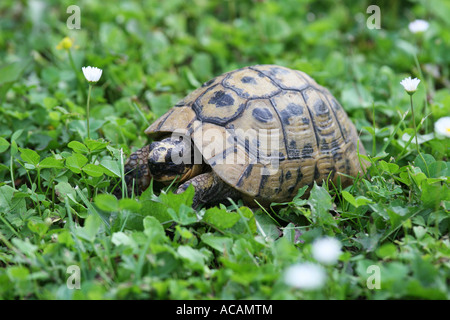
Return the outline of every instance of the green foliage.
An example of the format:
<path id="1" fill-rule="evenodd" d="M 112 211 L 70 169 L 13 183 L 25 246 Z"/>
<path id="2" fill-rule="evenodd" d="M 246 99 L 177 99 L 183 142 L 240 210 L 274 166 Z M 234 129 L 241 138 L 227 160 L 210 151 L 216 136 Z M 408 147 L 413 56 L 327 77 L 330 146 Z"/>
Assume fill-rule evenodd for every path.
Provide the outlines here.
<path id="1" fill-rule="evenodd" d="M 366 28 L 368 2 L 338 3 L 331 1 L 149 1 L 81 1 L 81 30 L 66 28 L 67 10 L 72 1 L 4 1 L 0 2 L 0 204 L 0 299 L 422 299 L 450 299 L 450 241 L 449 140 L 434 136 L 433 125 L 438 118 L 449 115 L 450 9 L 445 1 L 403 3 L 399 0 L 382 6 L 381 30 Z M 242 202 L 192 210 L 193 187 L 182 194 L 174 194 L 171 188 L 149 188 L 138 197 L 122 189 L 123 167 L 126 156 L 149 142 L 142 131 L 193 89 L 221 73 L 255 63 L 273 63 L 304 71 L 331 90 L 355 123 L 367 153 L 360 158 L 371 166 L 346 189 L 332 183 L 302 187 L 292 201 L 265 209 L 245 207 Z M 326 266 L 326 285 L 321 289 L 311 291 L 291 288 L 283 279 L 286 269 L 298 262 L 313 261 L 313 242 L 324 235 L 340 240 L 343 253 L 335 266 Z M 104 69 L 101 80 L 91 89 L 90 139 L 86 139 L 85 107 L 88 87 L 80 68 L 89 65 Z M 398 82 L 409 75 L 422 79 L 417 92 L 413 96 L 421 156 L 417 155 L 408 96 Z M 409 19 L 426 17 L 432 23 L 424 34 L 413 35 L 408 29 Z M 81 289 L 68 289 L 68 266 L 81 268 Z M 367 286 L 371 265 L 380 268 L 381 289 L 371 289 Z M 75 42 L 68 51 L 55 48 L 66 35 Z"/>

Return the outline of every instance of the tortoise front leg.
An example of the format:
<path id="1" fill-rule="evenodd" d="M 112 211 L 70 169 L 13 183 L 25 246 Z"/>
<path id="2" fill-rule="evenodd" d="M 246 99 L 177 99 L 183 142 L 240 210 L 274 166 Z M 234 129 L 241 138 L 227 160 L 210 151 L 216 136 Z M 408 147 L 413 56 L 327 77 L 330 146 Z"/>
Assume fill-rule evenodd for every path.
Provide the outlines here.
<path id="1" fill-rule="evenodd" d="M 204 204 L 213 205 L 221 203 L 227 201 L 228 198 L 236 199 L 239 198 L 239 192 L 221 180 L 217 175 L 212 172 L 209 172 L 198 175 L 179 186 L 175 193 L 182 193 L 187 189 L 189 185 L 193 185 L 195 190 L 195 194 L 193 199 L 193 203 L 192 207 L 195 209 Z"/>

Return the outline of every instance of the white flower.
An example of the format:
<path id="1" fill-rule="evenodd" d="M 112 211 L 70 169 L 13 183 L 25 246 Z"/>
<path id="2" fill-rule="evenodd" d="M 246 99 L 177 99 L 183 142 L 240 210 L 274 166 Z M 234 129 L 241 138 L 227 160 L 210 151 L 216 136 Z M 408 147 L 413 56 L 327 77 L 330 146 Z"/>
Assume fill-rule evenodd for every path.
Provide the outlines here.
<path id="1" fill-rule="evenodd" d="M 450 137 L 450 117 L 442 117 L 436 121 L 434 126 L 436 134 L 441 135 L 446 137 Z"/>
<path id="2" fill-rule="evenodd" d="M 296 288 L 308 290 L 312 290 L 321 288 L 325 283 L 326 275 L 325 271 L 322 267 L 318 265 L 313 263 L 308 262 L 306 263 L 296 264 L 289 267 L 286 271 L 284 275 L 284 282 L 288 285 Z"/>
<path id="3" fill-rule="evenodd" d="M 336 263 L 338 259 L 341 254 L 341 243 L 336 239 L 328 237 L 326 237 L 315 240 L 312 245 L 312 254 L 314 258 L 319 262 L 327 265 L 331 265 Z"/>
<path id="4" fill-rule="evenodd" d="M 410 77 L 403 79 L 400 83 L 409 94 L 410 94 L 414 93 L 417 89 L 417 87 L 420 82 L 420 80 L 416 78 L 412 79 Z"/>
<path id="5" fill-rule="evenodd" d="M 429 24 L 427 21 L 420 19 L 418 19 L 414 21 L 410 23 L 409 23 L 408 27 L 411 32 L 414 33 L 418 33 L 423 32 L 427 30 L 429 26 Z"/>
<path id="6" fill-rule="evenodd" d="M 101 69 L 94 67 L 89 66 L 87 67 L 82 67 L 82 70 L 84 75 L 88 82 L 94 82 L 92 83 L 98 82 L 102 74 L 102 69 Z"/>

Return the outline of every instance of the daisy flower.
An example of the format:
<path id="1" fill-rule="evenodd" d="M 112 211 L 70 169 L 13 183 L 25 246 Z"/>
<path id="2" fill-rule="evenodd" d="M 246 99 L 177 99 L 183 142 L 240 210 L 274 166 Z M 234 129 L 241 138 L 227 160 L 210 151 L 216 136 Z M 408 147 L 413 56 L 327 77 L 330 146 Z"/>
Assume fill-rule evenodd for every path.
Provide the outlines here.
<path id="1" fill-rule="evenodd" d="M 447 117 L 443 117 L 439 119 L 436 121 L 434 126 L 436 134 L 441 136 L 450 137 L 450 118 L 449 116 Z"/>
<path id="2" fill-rule="evenodd" d="M 429 23 L 427 21 L 420 19 L 418 19 L 414 21 L 410 23 L 409 23 L 408 27 L 411 32 L 414 33 L 421 33 L 426 31 L 429 27 Z"/>
<path id="3" fill-rule="evenodd" d="M 325 284 L 326 276 L 325 270 L 320 266 L 313 263 L 308 262 L 304 263 L 301 263 L 290 266 L 286 271 L 284 275 L 284 282 L 288 285 L 292 287 L 300 289 L 311 290 L 320 289 Z"/>
<path id="4" fill-rule="evenodd" d="M 404 88 L 409 95 L 410 97 L 411 113 L 415 139 L 417 152 L 420 157 L 425 164 L 428 176 L 429 176 L 428 166 L 427 165 L 420 151 L 418 140 L 418 136 L 414 113 L 413 99 L 413 95 L 417 89 L 417 87 L 420 82 L 420 80 L 416 78 L 412 79 L 409 77 L 404 79 L 399 83 L 404 87 Z"/>
<path id="5" fill-rule="evenodd" d="M 326 237 L 315 240 L 312 245 L 312 254 L 315 260 L 319 262 L 327 265 L 331 265 L 337 263 L 338 259 L 341 254 L 341 243 L 336 239 L 329 237 Z"/>
<path id="6" fill-rule="evenodd" d="M 411 95 L 412 94 L 417 90 L 418 85 L 420 82 L 420 80 L 416 78 L 413 79 L 410 77 L 403 79 L 400 83 L 404 88 L 407 92 L 407 93 Z"/>
<path id="7" fill-rule="evenodd" d="M 90 131 L 89 120 L 90 100 L 92 85 L 99 81 L 100 78 L 102 74 L 102 69 L 101 69 L 94 67 L 89 66 L 87 67 L 82 67 L 82 70 L 84 75 L 86 79 L 89 83 L 89 88 L 87 100 L 86 112 L 86 116 L 87 134 L 88 139 L 90 139 Z"/>
<path id="8" fill-rule="evenodd" d="M 94 83 L 98 82 L 102 74 L 102 69 L 101 69 L 94 67 L 89 66 L 87 67 L 82 67 L 82 70 L 85 77 L 88 82 Z"/>

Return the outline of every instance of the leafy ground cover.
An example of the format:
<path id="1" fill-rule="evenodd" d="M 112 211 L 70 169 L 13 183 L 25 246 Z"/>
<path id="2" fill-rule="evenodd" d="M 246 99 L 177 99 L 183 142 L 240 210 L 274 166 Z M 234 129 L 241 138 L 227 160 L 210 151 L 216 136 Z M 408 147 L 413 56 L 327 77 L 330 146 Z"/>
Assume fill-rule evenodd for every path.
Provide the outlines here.
<path id="1" fill-rule="evenodd" d="M 331 1 L 145 1 L 79 1 L 81 29 L 69 29 L 67 9 L 73 1 L 24 1 L 2 0 L 0 4 L 0 291 L 1 299 L 449 299 L 450 263 L 449 218 L 449 138 L 434 133 L 434 122 L 450 113 L 449 53 L 450 33 L 450 4 L 445 1 L 392 1 L 380 3 L 381 30 L 367 28 L 369 2 Z M 193 190 L 175 196 L 169 188 L 151 188 L 138 197 L 122 194 L 119 200 L 115 195 L 122 185 L 124 161 L 128 155 L 149 142 L 142 131 L 183 96 L 214 76 L 249 64 L 279 64 L 308 73 L 337 97 L 356 125 L 372 166 L 345 191 L 333 185 L 313 185 L 307 198 L 299 195 L 285 205 L 275 204 L 266 210 L 236 204 L 197 210 L 191 209 Z M 326 278 L 322 287 L 307 290 L 290 286 L 285 270 L 305 262 L 321 266 Z M 326 236 L 340 240 L 342 254 L 336 263 L 329 265 L 316 261 L 313 242 Z M 90 98 L 90 140 L 85 122 L 88 87 L 80 68 L 89 65 L 104 69 L 100 81 L 93 86 Z M 422 80 L 413 98 L 420 154 L 416 147 L 409 98 L 399 82 L 410 75 Z M 425 32 L 413 34 L 407 25 L 418 17 L 431 23 Z M 73 276 L 80 271 L 78 284 Z"/>

